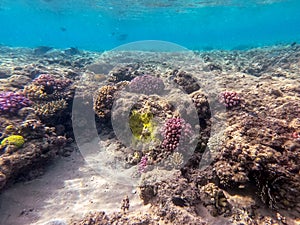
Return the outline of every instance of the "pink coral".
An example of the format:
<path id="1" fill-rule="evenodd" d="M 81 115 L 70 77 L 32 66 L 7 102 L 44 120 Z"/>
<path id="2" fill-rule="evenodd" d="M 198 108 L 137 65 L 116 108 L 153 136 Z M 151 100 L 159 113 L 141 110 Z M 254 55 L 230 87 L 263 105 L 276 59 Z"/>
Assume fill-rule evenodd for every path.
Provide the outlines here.
<path id="1" fill-rule="evenodd" d="M 21 108 L 30 106 L 32 103 L 31 101 L 21 94 L 19 93 L 11 92 L 7 91 L 9 92 L 0 92 L 0 113 L 10 113 L 14 114 L 18 112 Z"/>
<path id="2" fill-rule="evenodd" d="M 145 172 L 147 167 L 148 161 L 148 160 L 147 156 L 143 156 L 141 159 L 141 160 L 138 165 L 138 171 L 141 173 Z"/>
<path id="3" fill-rule="evenodd" d="M 176 150 L 180 145 L 181 144 L 189 140 L 193 134 L 191 126 L 189 123 L 185 122 L 185 120 L 181 118 L 174 117 L 167 120 L 162 130 L 163 137 L 164 137 L 162 144 L 162 148 L 172 152 Z"/>
<path id="4" fill-rule="evenodd" d="M 33 80 L 33 84 L 40 86 L 43 86 L 47 94 L 50 94 L 54 92 L 55 91 L 62 91 L 72 83 L 71 80 L 67 79 L 59 79 L 51 75 L 47 74 L 43 74 Z"/>
<path id="5" fill-rule="evenodd" d="M 220 102 L 223 103 L 226 108 L 230 108 L 236 106 L 240 104 L 240 98 L 237 92 L 227 91 L 223 92 L 222 92 L 219 97 Z"/>
<path id="6" fill-rule="evenodd" d="M 132 80 L 131 81 L 129 85 L 130 91 L 134 92 L 135 93 L 139 93 L 148 95 L 155 94 L 161 94 L 165 87 L 163 81 L 159 78 L 152 76 L 148 75 L 144 75 L 142 76 L 138 76 L 136 77 Z"/>
<path id="7" fill-rule="evenodd" d="M 292 135 L 293 138 L 296 139 L 300 139 L 300 132 L 293 132 Z"/>

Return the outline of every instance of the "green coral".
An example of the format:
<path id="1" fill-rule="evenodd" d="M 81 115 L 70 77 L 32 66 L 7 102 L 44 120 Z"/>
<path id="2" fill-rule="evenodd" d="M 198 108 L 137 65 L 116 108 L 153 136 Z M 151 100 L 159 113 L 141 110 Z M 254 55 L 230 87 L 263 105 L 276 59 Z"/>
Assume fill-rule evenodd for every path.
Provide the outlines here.
<path id="1" fill-rule="evenodd" d="M 24 138 L 22 137 L 24 136 L 18 135 L 12 135 L 8 137 L 7 137 L 1 141 L 1 147 L 7 146 L 8 145 L 12 145 L 18 148 L 22 147 L 25 142 Z"/>
<path id="2" fill-rule="evenodd" d="M 149 142 L 155 139 L 155 124 L 153 120 L 153 116 L 150 112 L 141 113 L 136 110 L 133 110 L 129 118 L 129 125 L 133 135 L 134 139 L 140 141 Z"/>

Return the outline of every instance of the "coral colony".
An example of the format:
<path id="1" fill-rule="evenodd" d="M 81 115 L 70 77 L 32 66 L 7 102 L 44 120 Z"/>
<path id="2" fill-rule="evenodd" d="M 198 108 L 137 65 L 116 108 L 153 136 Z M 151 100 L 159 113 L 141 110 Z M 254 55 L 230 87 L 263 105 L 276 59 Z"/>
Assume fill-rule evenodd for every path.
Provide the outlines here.
<path id="1" fill-rule="evenodd" d="M 145 76 L 140 76 L 136 77 L 130 82 L 129 87 L 130 91 L 135 93 L 146 94 L 146 95 L 157 94 L 161 93 L 164 89 L 165 86 L 164 85 L 163 81 L 159 78 L 154 77 L 149 75 L 143 75 Z"/>
<path id="2" fill-rule="evenodd" d="M 162 148 L 163 148 L 171 152 L 175 151 L 179 146 L 182 143 L 189 140 L 193 133 L 190 124 L 185 122 L 185 120 L 181 118 L 174 117 L 167 120 L 162 130 L 162 134 L 164 138 L 163 142 L 162 143 Z"/>
<path id="3" fill-rule="evenodd" d="M 30 106 L 32 104 L 31 101 L 21 94 L 19 93 L 11 92 L 7 91 L 9 92 L 0 92 L 0 113 L 5 113 L 16 114 L 21 108 Z"/>
<path id="4" fill-rule="evenodd" d="M 35 79 L 34 78 L 33 84 L 37 85 L 42 86 L 45 88 L 45 92 L 49 92 L 51 93 L 55 91 L 61 91 L 65 88 L 69 86 L 71 84 L 71 80 L 67 79 L 58 79 L 51 75 L 47 74 L 43 74 L 41 75 Z"/>
<path id="5" fill-rule="evenodd" d="M 24 136 L 18 135 L 12 135 L 8 137 L 3 139 L 0 144 L 0 146 L 3 146 L 12 145 L 18 148 L 22 147 L 25 142 L 24 138 L 22 137 Z"/>
<path id="6" fill-rule="evenodd" d="M 147 156 L 143 156 L 141 159 L 140 163 L 138 165 L 138 171 L 141 173 L 145 172 L 147 167 L 148 160 Z"/>
<path id="7" fill-rule="evenodd" d="M 230 108 L 236 106 L 240 104 L 240 98 L 238 94 L 236 93 L 238 92 L 224 91 L 226 92 L 222 92 L 219 97 L 220 102 L 223 103 L 226 108 Z"/>

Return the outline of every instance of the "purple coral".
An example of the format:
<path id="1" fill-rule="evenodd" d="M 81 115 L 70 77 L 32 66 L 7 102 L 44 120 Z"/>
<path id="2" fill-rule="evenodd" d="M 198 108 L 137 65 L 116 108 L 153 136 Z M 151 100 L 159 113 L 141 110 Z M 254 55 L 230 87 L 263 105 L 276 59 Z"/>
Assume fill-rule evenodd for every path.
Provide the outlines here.
<path id="1" fill-rule="evenodd" d="M 63 90 L 71 84 L 71 80 L 67 79 L 59 79 L 54 77 L 54 76 L 47 74 L 43 74 L 41 75 L 35 79 L 33 81 L 34 84 L 39 86 L 43 86 L 46 93 L 50 94 L 54 92 L 55 91 L 61 91 Z"/>
<path id="2" fill-rule="evenodd" d="M 171 152 L 175 151 L 182 143 L 185 143 L 189 141 L 193 134 L 192 128 L 190 124 L 186 122 L 185 121 L 184 119 L 175 117 L 167 120 L 162 130 L 162 133 L 164 138 L 162 144 L 162 148 L 167 150 Z"/>
<path id="3" fill-rule="evenodd" d="M 220 102 L 223 103 L 226 108 L 230 108 L 234 106 L 236 106 L 240 104 L 240 98 L 237 92 L 225 91 L 226 92 L 222 92 L 219 97 L 220 97 Z"/>
<path id="4" fill-rule="evenodd" d="M 163 81 L 159 78 L 148 75 L 142 75 L 144 76 L 138 76 L 136 77 L 130 82 L 129 87 L 130 91 L 134 92 L 135 93 L 139 93 L 149 95 L 153 94 L 157 94 L 161 93 L 164 89 L 165 86 L 164 85 Z"/>
<path id="5" fill-rule="evenodd" d="M 8 91 L 9 92 L 0 92 L 0 112 L 3 113 L 7 113 L 16 114 L 21 108 L 30 106 L 32 103 L 31 101 L 24 96 L 22 94 Z"/>
<path id="6" fill-rule="evenodd" d="M 138 165 L 138 171 L 141 173 L 145 172 L 147 167 L 148 161 L 148 160 L 147 156 L 143 156 L 141 159 L 141 160 Z"/>

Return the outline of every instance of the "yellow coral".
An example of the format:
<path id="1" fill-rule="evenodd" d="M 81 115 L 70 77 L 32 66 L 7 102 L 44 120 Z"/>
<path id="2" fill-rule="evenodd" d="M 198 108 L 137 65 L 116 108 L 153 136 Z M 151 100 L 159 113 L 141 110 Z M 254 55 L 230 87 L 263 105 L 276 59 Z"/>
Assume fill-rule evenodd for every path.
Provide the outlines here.
<path id="1" fill-rule="evenodd" d="M 139 113 L 138 111 L 134 110 L 133 110 L 131 115 L 129 119 L 129 125 L 133 135 L 135 139 L 140 140 L 142 140 L 148 142 L 152 140 L 154 140 L 155 136 L 154 132 L 155 128 L 155 125 L 153 121 L 153 116 L 152 114 L 148 112 L 144 113 Z"/>
<path id="2" fill-rule="evenodd" d="M 5 127 L 5 132 L 7 133 L 11 133 L 15 131 L 16 129 L 13 125 L 9 125 Z"/>
<path id="3" fill-rule="evenodd" d="M 12 135 L 8 137 L 7 137 L 1 141 L 1 146 L 3 147 L 9 145 L 13 145 L 18 148 L 22 147 L 25 142 L 24 138 L 20 135 Z"/>

